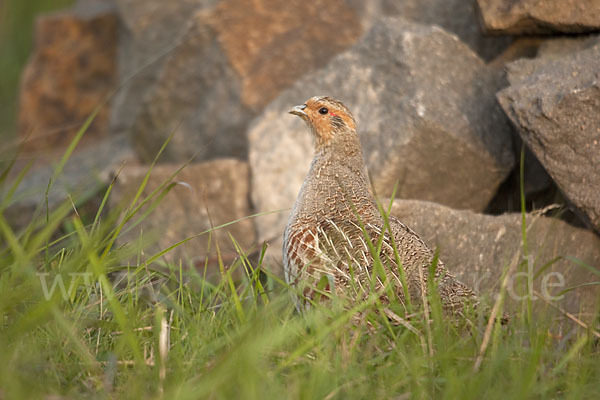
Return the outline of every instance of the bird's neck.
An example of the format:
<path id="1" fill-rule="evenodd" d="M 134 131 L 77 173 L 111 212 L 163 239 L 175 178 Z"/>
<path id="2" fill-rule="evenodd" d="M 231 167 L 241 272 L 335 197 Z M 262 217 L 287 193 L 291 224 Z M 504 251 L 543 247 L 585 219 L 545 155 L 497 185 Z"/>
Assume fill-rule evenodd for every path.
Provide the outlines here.
<path id="1" fill-rule="evenodd" d="M 355 207 L 362 208 L 376 206 L 370 189 L 368 177 L 361 149 L 359 144 L 346 143 L 345 148 L 322 146 L 317 147 L 309 172 L 305 180 L 293 212 L 299 217 L 310 215 L 314 218 L 328 218 L 337 214 L 343 209 L 351 210 Z"/>

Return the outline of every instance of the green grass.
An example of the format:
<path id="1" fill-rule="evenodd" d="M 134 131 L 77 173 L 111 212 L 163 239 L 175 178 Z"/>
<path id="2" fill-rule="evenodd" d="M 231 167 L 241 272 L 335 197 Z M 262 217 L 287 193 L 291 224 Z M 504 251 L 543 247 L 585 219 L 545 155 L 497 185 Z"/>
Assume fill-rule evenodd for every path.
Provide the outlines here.
<path id="1" fill-rule="evenodd" d="M 231 266 L 221 265 L 221 280 L 215 284 L 203 280 L 203 271 L 184 272 L 180 265 L 169 265 L 166 273 L 159 254 L 142 256 L 139 247 L 115 243 L 123 230 L 145 218 L 145 211 L 162 199 L 172 186 L 169 180 L 147 197 L 142 196 L 145 180 L 131 203 L 109 213 L 104 206 L 113 186 L 109 186 L 97 212 L 86 216 L 72 211 L 78 202 L 68 202 L 54 210 L 45 210 L 42 199 L 40 209 L 30 225 L 17 232 L 10 228 L 5 218 L 12 191 L 4 190 L 0 211 L 0 399 L 43 398 L 54 395 L 77 398 L 273 398 L 473 398 L 598 398 L 600 392 L 599 341 L 589 332 L 579 328 L 569 339 L 550 336 L 551 324 L 543 315 L 531 315 L 527 309 L 513 317 L 508 327 L 492 324 L 487 332 L 485 319 L 471 316 L 471 325 L 439 316 L 439 300 L 430 296 L 431 320 L 425 320 L 419 311 L 407 321 L 398 303 L 387 306 L 387 315 L 376 295 L 350 307 L 343 299 L 334 299 L 318 304 L 302 316 L 296 312 L 286 285 L 270 274 L 259 278 L 260 265 L 252 265 L 240 248 L 240 258 Z M 238 268 L 245 270 L 246 279 L 235 283 L 230 270 Z M 50 296 L 56 277 L 62 278 L 67 296 L 63 296 L 59 285 Z M 57 165 L 57 175 L 71 152 Z M 118 285 L 113 282 L 126 274 Z M 475 367 L 481 353 L 481 365 Z"/>

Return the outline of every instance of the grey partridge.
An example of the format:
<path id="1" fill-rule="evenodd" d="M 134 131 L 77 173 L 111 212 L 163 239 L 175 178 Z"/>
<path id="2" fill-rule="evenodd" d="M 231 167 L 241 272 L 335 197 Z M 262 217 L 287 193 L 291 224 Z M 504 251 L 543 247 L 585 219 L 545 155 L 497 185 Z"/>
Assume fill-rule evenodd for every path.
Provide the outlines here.
<path id="1" fill-rule="evenodd" d="M 402 303 L 406 304 L 403 286 L 394 251 L 396 245 L 410 299 L 413 304 L 421 303 L 427 290 L 427 282 L 430 266 L 434 259 L 434 253 L 417 234 L 393 216 L 389 216 L 389 230 L 385 225 L 384 220 L 371 191 L 355 121 L 350 111 L 339 101 L 330 97 L 313 97 L 304 104 L 295 107 L 289 112 L 305 120 L 315 139 L 315 155 L 292 210 L 284 235 L 283 260 L 286 282 L 295 288 L 296 305 L 300 311 L 308 306 L 322 282 L 326 282 L 322 289 L 355 299 L 364 298 L 371 290 L 381 290 L 384 286 L 391 287 Z M 474 292 L 448 272 L 440 260 L 436 268 L 435 277 L 443 309 L 447 315 L 460 312 L 468 301 L 474 305 L 478 302 Z M 374 286 L 372 273 L 374 264 L 373 249 L 377 247 L 378 240 L 382 240 L 379 256 L 387 278 L 376 277 Z"/>

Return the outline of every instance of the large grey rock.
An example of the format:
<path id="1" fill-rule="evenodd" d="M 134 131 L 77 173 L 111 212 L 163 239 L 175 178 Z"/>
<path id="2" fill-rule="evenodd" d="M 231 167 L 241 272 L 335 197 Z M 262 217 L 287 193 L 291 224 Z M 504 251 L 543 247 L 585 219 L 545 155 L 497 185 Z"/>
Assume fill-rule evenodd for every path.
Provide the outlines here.
<path id="1" fill-rule="evenodd" d="M 119 37 L 118 61 L 119 69 L 119 81 L 121 85 L 112 102 L 110 127 L 114 131 L 129 131 L 149 90 L 153 88 L 166 57 L 181 43 L 183 33 L 188 29 L 188 20 L 195 10 L 211 6 L 219 0 L 181 0 L 175 1 L 149 0 L 113 0 L 117 8 L 119 17 L 122 22 Z"/>
<path id="2" fill-rule="evenodd" d="M 135 147 L 143 159 L 151 160 L 170 133 L 175 132 L 174 140 L 164 154 L 164 161 L 178 161 L 197 155 L 197 160 L 228 156 L 246 159 L 247 151 L 245 130 L 249 121 L 270 101 L 302 75 L 322 66 L 336 54 L 354 44 L 363 30 L 353 11 L 342 0 L 314 1 L 309 8 L 301 0 L 260 0 L 249 2 L 242 0 L 224 0 L 212 7 L 206 7 L 206 2 L 200 2 L 196 7 L 199 11 L 193 13 L 193 3 L 176 7 L 172 23 L 168 24 L 160 18 L 155 18 L 170 28 L 163 31 L 172 33 L 169 51 L 150 68 L 141 70 L 140 76 L 132 80 L 133 89 L 123 95 L 115 108 L 114 127 L 131 130 Z M 125 41 L 137 52 L 145 54 L 153 50 L 159 55 L 156 44 L 146 44 L 154 30 L 151 23 L 137 41 Z M 183 26 L 188 27 L 182 33 L 174 34 L 174 28 Z M 161 23 L 156 29 L 159 40 L 162 36 Z M 134 1 L 134 10 L 146 5 Z M 141 16 L 133 28 L 146 21 Z M 129 57 L 125 48 L 121 57 Z M 172 6 L 165 6 L 168 15 Z"/>
<path id="3" fill-rule="evenodd" d="M 241 92 L 241 81 L 229 64 L 227 59 L 214 32 L 207 24 L 205 12 L 199 12 L 192 19 L 182 44 L 173 50 L 165 62 L 153 88 L 149 91 L 131 130 L 131 135 L 135 150 L 144 161 L 152 161 L 170 134 L 174 133 L 172 140 L 160 160 L 173 162 L 182 161 L 197 155 L 197 160 L 215 158 L 225 156 L 232 156 L 242 159 L 246 158 L 247 140 L 243 132 L 252 114 L 242 103 L 240 96 Z"/>
<path id="4" fill-rule="evenodd" d="M 450 32 L 455 34 L 466 44 L 486 60 L 492 59 L 504 49 L 511 41 L 511 37 L 491 37 L 486 35 L 481 31 L 478 12 L 475 0 L 372 0 L 368 1 L 360 0 L 347 0 L 361 17 L 365 26 L 369 27 L 382 16 L 399 16 L 426 25 L 437 25 Z"/>
<path id="5" fill-rule="evenodd" d="M 506 113 L 518 128 L 521 136 L 565 195 L 584 213 L 595 228 L 600 230 L 600 157 L 600 75 L 600 40 L 592 38 L 585 41 L 561 41 L 541 48 L 537 59 L 521 60 L 509 64 L 508 75 L 510 86 L 498 93 L 498 98 Z M 571 44 L 574 51 L 565 50 Z"/>
<path id="6" fill-rule="evenodd" d="M 395 200 L 390 212 L 416 231 L 431 248 L 438 248 L 440 256 L 450 271 L 466 284 L 474 288 L 482 296 L 494 301 L 499 288 L 502 274 L 512 262 L 525 263 L 516 270 L 527 272 L 527 264 L 531 265 L 531 288 L 535 291 L 533 303 L 539 310 L 548 306 L 542 296 L 554 304 L 588 321 L 592 321 L 598 314 L 600 303 L 600 285 L 582 286 L 561 296 L 561 291 L 576 286 L 599 281 L 600 267 L 600 238 L 588 231 L 574 227 L 558 219 L 536 215 L 527 215 L 526 221 L 527 231 L 528 259 L 523 251 L 520 214 L 507 214 L 499 216 L 489 216 L 466 211 L 454 210 L 434 203 L 404 200 Z M 509 281 L 507 305 L 510 310 L 520 310 L 525 293 L 526 274 L 514 275 Z M 539 272 L 548 263 L 552 263 L 549 267 Z"/>
<path id="7" fill-rule="evenodd" d="M 556 201 L 554 197 L 558 190 L 552 179 L 529 148 L 525 145 L 524 182 L 524 189 L 528 204 L 533 204 L 535 208 L 542 208 Z M 523 143 L 517 130 L 514 126 L 511 130 L 513 141 L 513 149 L 517 162 L 512 172 L 499 189 L 496 196 L 488 206 L 487 211 L 497 215 L 506 212 L 517 212 L 521 211 L 520 198 L 521 191 L 520 184 L 520 165 L 519 161 L 523 147 Z M 514 40 L 504 51 L 487 65 L 496 71 L 498 79 L 497 88 L 502 89 L 509 85 L 506 72 L 506 64 L 522 58 L 533 58 L 537 55 L 539 48 L 547 42 L 541 37 L 522 37 Z"/>
<path id="8" fill-rule="evenodd" d="M 120 244 L 126 244 L 147 258 L 182 240 L 227 223 L 249 216 L 251 212 L 249 202 L 249 171 L 247 163 L 232 159 L 218 159 L 213 161 L 187 165 L 172 181 L 184 183 L 175 185 L 152 212 L 146 216 L 140 224 L 129 230 L 129 224 L 125 225 L 126 233 L 120 236 L 118 240 Z M 178 264 L 180 259 L 184 267 L 195 266 L 201 270 L 206 264 L 211 268 L 208 274 L 214 274 L 218 269 L 216 242 L 225 266 L 229 266 L 238 255 L 229 234 L 239 243 L 244 252 L 250 253 L 255 243 L 256 236 L 252 220 L 245 219 L 215 231 L 211 234 L 202 234 L 163 256 L 166 260 Z M 148 170 L 148 165 L 127 167 L 119 174 L 110 199 L 110 206 L 115 207 L 128 204 L 138 189 Z M 142 196 L 146 196 L 170 178 L 178 169 L 180 165 L 160 164 L 154 167 Z M 141 213 L 149 208 L 145 207 Z M 142 243 L 141 250 L 138 243 Z"/>
<path id="9" fill-rule="evenodd" d="M 310 133 L 301 120 L 286 114 L 290 108 L 315 95 L 332 95 L 345 103 L 356 117 L 367 164 L 377 193 L 381 196 L 390 196 L 398 181 L 397 197 L 426 199 L 443 203 L 453 207 L 483 210 L 514 163 L 508 125 L 494 97 L 493 80 L 481 59 L 455 37 L 436 27 L 428 27 L 393 18 L 386 18 L 377 22 L 371 32 L 352 49 L 338 56 L 323 69 L 305 77 L 271 104 L 249 130 L 249 158 L 252 171 L 252 199 L 258 212 L 286 210 L 257 219 L 260 238 L 266 240 L 281 237 L 287 216 L 306 174 L 313 155 Z"/>
<path id="10" fill-rule="evenodd" d="M 592 32 L 600 30 L 600 5 L 597 0 L 578 0 L 574 1 L 558 0 L 477 0 L 485 28 L 488 32 L 503 34 L 542 34 L 555 32 L 572 33 Z"/>

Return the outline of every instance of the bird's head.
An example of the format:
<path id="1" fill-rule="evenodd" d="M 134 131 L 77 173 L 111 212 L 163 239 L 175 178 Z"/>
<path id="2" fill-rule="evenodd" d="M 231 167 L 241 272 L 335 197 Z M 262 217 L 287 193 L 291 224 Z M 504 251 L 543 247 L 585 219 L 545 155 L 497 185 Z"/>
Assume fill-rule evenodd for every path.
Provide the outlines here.
<path id="1" fill-rule="evenodd" d="M 331 97 L 321 97 L 317 96 L 309 99 L 303 104 L 294 107 L 288 112 L 298 116 L 306 122 L 315 136 L 317 147 L 326 146 L 340 139 L 344 141 L 343 135 L 349 135 L 356 136 L 356 123 L 351 113 L 345 105 L 339 101 Z"/>

